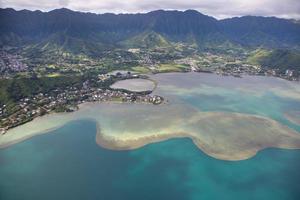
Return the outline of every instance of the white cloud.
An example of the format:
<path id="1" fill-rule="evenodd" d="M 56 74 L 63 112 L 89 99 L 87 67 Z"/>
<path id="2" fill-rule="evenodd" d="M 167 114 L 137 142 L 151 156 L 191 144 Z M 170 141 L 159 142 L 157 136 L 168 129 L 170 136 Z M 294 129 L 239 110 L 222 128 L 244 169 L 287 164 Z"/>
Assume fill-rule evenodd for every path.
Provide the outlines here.
<path id="1" fill-rule="evenodd" d="M 275 16 L 289 18 L 296 18 L 300 19 L 300 0 L 250 0 L 190 0 L 129 0 L 54 0 L 0 0 L 0 7 L 11 7 L 17 9 L 27 9 L 34 10 L 39 9 L 44 11 L 48 11 L 57 8 L 66 7 L 74 10 L 101 13 L 107 12 L 122 13 L 127 13 L 146 12 L 159 9 L 166 9 L 171 10 L 175 9 L 179 10 L 194 9 L 206 14 L 219 18 L 223 18 L 235 16 L 250 15 Z"/>
<path id="2" fill-rule="evenodd" d="M 59 2 L 58 2 L 60 6 L 65 7 L 67 7 L 69 5 L 70 1 L 68 0 L 59 0 Z"/>

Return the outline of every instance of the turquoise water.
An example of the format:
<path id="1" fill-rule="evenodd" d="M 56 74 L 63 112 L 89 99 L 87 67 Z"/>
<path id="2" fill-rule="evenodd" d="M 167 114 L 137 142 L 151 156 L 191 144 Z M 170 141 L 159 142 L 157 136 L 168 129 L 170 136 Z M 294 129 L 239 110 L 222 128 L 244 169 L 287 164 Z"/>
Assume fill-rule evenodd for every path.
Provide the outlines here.
<path id="1" fill-rule="evenodd" d="M 300 102 L 296 100 L 284 98 L 281 98 L 271 93 L 267 93 L 260 97 L 258 97 L 237 93 L 233 96 L 209 95 L 197 95 L 182 97 L 183 100 L 189 104 L 194 106 L 203 111 L 212 111 L 235 112 L 258 115 L 267 117 L 273 119 L 294 129 L 300 132 L 300 126 L 293 124 L 286 119 L 284 115 L 284 112 L 292 111 L 296 109 L 300 109 Z"/>
<path id="2" fill-rule="evenodd" d="M 184 200 L 215 199 L 276 199 L 280 200 L 287 199 L 296 200 L 300 199 L 300 150 L 265 149 L 250 159 L 239 161 L 226 161 L 215 159 L 207 155 L 194 145 L 190 139 L 174 139 L 149 145 L 135 150 L 127 151 L 114 151 L 105 149 L 98 146 L 95 141 L 96 126 L 94 122 L 86 120 L 76 120 L 48 134 L 40 135 L 7 148 L 0 150 L 0 200 L 17 200 L 90 199 L 116 200 L 123 199 L 164 199 Z M 281 89 L 269 91 L 269 87 L 280 86 L 291 83 L 268 78 L 249 77 L 244 79 L 220 78 L 216 76 L 201 74 L 163 74 L 157 77 L 162 84 L 158 86 L 158 91 L 167 96 L 170 95 L 170 101 L 177 106 L 189 105 L 202 111 L 212 111 L 235 112 L 260 115 L 271 118 L 300 132 L 300 126 L 288 121 L 283 113 L 300 109 L 300 99 L 280 95 Z M 290 89 L 294 96 L 300 94 L 296 89 Z M 265 87 L 256 90 L 257 84 Z M 242 91 L 237 86 L 248 89 Z"/>
<path id="3" fill-rule="evenodd" d="M 75 121 L 50 134 L 41 135 L 0 151 L 0 199 L 20 199 L 24 200 L 41 199 L 113 199 L 214 199 L 300 199 L 300 150 L 289 150 L 269 149 L 261 151 L 257 156 L 247 160 L 235 162 L 218 160 L 208 156 L 201 151 L 188 139 L 174 139 L 159 143 L 149 145 L 133 151 L 112 151 L 101 148 L 95 144 L 95 123 L 88 121 Z"/>

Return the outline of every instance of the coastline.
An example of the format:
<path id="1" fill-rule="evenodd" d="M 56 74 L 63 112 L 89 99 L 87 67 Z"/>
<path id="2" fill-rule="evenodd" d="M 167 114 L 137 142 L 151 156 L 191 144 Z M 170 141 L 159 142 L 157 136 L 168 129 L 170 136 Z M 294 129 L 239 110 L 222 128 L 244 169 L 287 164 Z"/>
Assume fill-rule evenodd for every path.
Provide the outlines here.
<path id="1" fill-rule="evenodd" d="M 150 97 L 158 97 L 160 98 L 158 102 L 158 103 L 151 101 L 145 101 L 142 99 L 146 97 L 146 93 L 152 94 L 156 94 L 153 92 L 157 89 L 158 85 L 158 81 L 153 78 L 156 74 L 152 74 L 152 76 L 149 76 L 145 78 L 136 78 L 120 80 L 119 82 L 122 81 L 141 80 L 145 80 L 149 81 L 153 83 L 153 86 L 152 90 L 147 91 L 136 91 L 119 88 L 111 88 L 113 92 L 114 91 L 123 91 L 134 94 L 140 94 L 142 98 L 135 102 L 130 102 L 133 103 L 147 103 L 157 105 L 168 102 L 168 100 L 165 101 L 164 97 L 157 95 L 153 95 Z M 292 98 L 298 100 L 300 99 L 299 95 L 292 93 L 287 92 L 289 91 L 277 91 L 277 88 L 272 88 L 271 91 L 275 94 L 279 96 L 284 96 L 290 98 Z M 5 134 L 10 130 L 28 123 L 32 121 L 37 118 L 44 116 L 40 115 L 30 120 L 12 127 L 10 128 L 4 127 L 0 128 L 0 135 Z M 204 72 L 198 72 L 192 71 L 190 72 L 177 72 L 157 73 L 160 74 L 184 74 L 189 73 L 198 74 L 202 73 L 203 74 L 208 74 Z M 120 99 L 114 99 L 112 98 L 108 100 L 101 100 L 97 101 L 97 99 L 95 102 L 102 102 L 125 103 L 128 101 L 124 102 Z M 295 121 L 293 116 L 291 116 L 285 115 L 288 120 L 299 125 L 300 123 L 297 119 Z M 273 78 L 277 80 L 282 82 L 287 80 L 281 78 L 276 76 L 262 76 L 262 77 L 267 77 Z M 251 77 L 255 76 L 260 78 L 261 76 L 255 75 L 246 75 L 241 78 L 247 77 Z M 58 112 L 51 111 L 45 114 L 46 115 L 48 115 L 54 113 L 60 113 Z M 208 73 L 215 76 L 221 76 L 215 73 Z M 82 103 L 75 105 L 79 107 Z M 288 84 L 291 84 L 289 80 Z M 88 102 L 92 102 L 94 101 L 86 101 Z M 67 111 L 63 112 L 61 113 L 66 113 Z M 291 87 L 296 87 L 292 85 Z M 234 76 L 231 77 L 235 78 Z M 239 89 L 242 90 L 244 89 Z"/>
<path id="2" fill-rule="evenodd" d="M 59 127 L 51 128 L 50 128 L 41 132 L 38 132 L 34 134 L 28 135 L 24 135 L 22 138 L 22 136 L 14 140 L 12 140 L 3 144 L 2 143 L 1 139 L 0 142 L 0 149 L 8 148 L 9 147 L 15 144 L 20 143 L 26 140 L 36 136 L 50 133 L 53 131 L 58 129 L 62 127 L 63 126 L 57 126 Z"/>
<path id="3" fill-rule="evenodd" d="M 254 156 L 260 151 L 267 148 L 300 149 L 300 136 L 295 132 L 273 120 L 259 116 L 245 115 L 237 113 L 232 114 L 216 113 L 212 112 L 203 114 L 203 116 L 195 116 L 190 119 L 187 126 L 191 126 L 195 123 L 205 124 L 207 121 L 200 121 L 207 118 L 222 118 L 227 122 L 225 116 L 229 116 L 229 120 L 235 120 L 239 118 L 252 119 L 254 123 L 265 120 L 266 125 L 275 130 L 286 129 L 286 131 L 275 133 L 278 134 L 277 138 L 268 137 L 259 142 L 259 137 L 255 137 L 252 142 L 248 135 L 242 135 L 239 139 L 234 133 L 223 140 L 223 136 L 216 133 L 217 129 L 207 133 L 203 133 L 203 130 L 199 130 L 201 133 L 193 133 L 193 130 L 197 128 L 183 131 L 178 129 L 178 132 L 171 130 L 176 130 L 176 128 L 165 132 L 158 132 L 157 134 L 141 135 L 134 133 L 129 136 L 125 134 L 119 136 L 114 134 L 110 135 L 102 134 L 100 121 L 92 118 L 83 118 L 94 122 L 96 126 L 95 141 L 101 147 L 112 150 L 131 150 L 140 148 L 146 145 L 163 141 L 175 138 L 189 138 L 201 151 L 214 158 L 222 160 L 235 161 L 248 159 Z M 58 129 L 68 123 L 76 120 L 76 118 L 69 117 L 69 118 L 60 124 L 56 124 L 56 126 L 38 131 L 25 135 L 22 134 L 6 135 L 10 137 L 3 141 L 3 136 L 0 136 L 0 149 L 5 148 L 38 135 L 46 134 Z M 81 104 L 80 109 L 93 109 L 93 103 Z M 242 146 L 235 147 L 235 142 L 230 143 L 231 139 L 235 139 L 237 143 L 239 141 L 250 140 L 239 144 Z M 218 140 L 209 141 L 212 139 L 205 139 L 208 135 Z M 58 117 L 67 118 L 62 114 L 57 114 Z M 267 136 L 270 133 L 266 132 Z"/>
<path id="4" fill-rule="evenodd" d="M 125 90 L 129 92 L 138 93 L 149 91 L 153 92 L 156 89 L 157 85 L 157 81 L 154 80 L 148 77 L 147 78 L 143 78 L 127 79 L 121 80 L 116 82 L 111 85 L 110 86 L 111 89 L 116 90 Z M 136 86 L 134 85 L 137 84 L 141 87 L 144 87 L 142 88 L 132 88 Z M 139 84 L 137 83 L 129 83 L 135 81 L 140 82 Z M 125 83 L 126 83 L 126 81 L 128 85 L 121 85 Z M 145 84 L 141 86 L 140 86 L 141 84 Z"/>
<path id="5" fill-rule="evenodd" d="M 148 104 L 159 105 L 165 102 L 164 97 L 157 95 L 151 95 L 156 88 L 158 83 L 154 80 L 147 77 L 148 78 L 142 78 L 126 79 L 118 81 L 115 83 L 122 81 L 129 81 L 136 80 L 143 81 L 145 80 L 151 82 L 152 86 L 151 90 L 147 90 L 147 89 L 139 91 L 130 90 L 121 88 L 110 88 L 111 90 L 107 92 L 107 90 L 101 94 L 105 96 L 99 97 L 102 95 L 95 95 L 87 100 L 85 101 L 80 101 L 76 102 L 75 108 L 67 109 L 66 108 L 69 105 L 64 105 L 66 109 L 62 112 L 61 111 L 57 112 L 53 110 L 48 111 L 43 114 L 39 114 L 32 117 L 29 120 L 16 123 L 17 124 L 8 125 L 5 127 L 0 127 L 0 135 L 4 135 L 10 130 L 14 129 L 18 127 L 26 124 L 38 118 L 42 117 L 46 115 L 62 113 L 67 113 L 73 112 L 78 110 L 81 104 L 97 102 L 100 103 L 110 102 L 115 103 L 126 103 L 130 102 L 131 103 Z M 42 105 L 39 109 L 46 110 Z"/>
<path id="6" fill-rule="evenodd" d="M 51 127 L 44 129 L 45 128 L 40 129 L 40 131 L 37 130 L 32 133 L 27 133 L 29 132 L 22 134 L 16 133 L 21 126 L 21 128 L 24 126 L 28 126 L 29 123 L 38 123 L 38 121 L 43 120 L 45 120 L 45 118 L 53 117 L 53 115 L 60 116 L 67 114 L 65 113 L 50 113 L 48 114 L 43 116 L 39 116 L 35 118 L 31 121 L 22 125 L 9 129 L 7 133 L 2 135 L 0 135 L 0 149 L 9 147 L 9 146 L 22 142 L 35 136 L 44 134 L 49 133 L 60 128 L 65 125 L 65 122 L 56 126 Z M 66 121 L 66 123 L 68 122 L 70 121 Z"/>
<path id="7" fill-rule="evenodd" d="M 252 157 L 260 150 L 273 147 L 277 148 L 294 149 L 300 149 L 300 137 L 299 132 L 288 127 L 270 118 L 251 114 L 235 112 L 220 112 L 212 111 L 202 112 L 197 108 L 190 104 L 182 102 L 163 104 L 160 106 L 150 104 L 113 101 L 106 101 L 96 102 L 86 102 L 78 105 L 79 109 L 75 112 L 48 114 L 37 118 L 30 122 L 18 127 L 11 129 L 6 135 L 0 135 L 0 148 L 4 148 L 30 138 L 36 135 L 44 134 L 55 130 L 72 121 L 77 120 L 86 119 L 94 121 L 97 127 L 97 132 L 95 136 L 96 143 L 105 148 L 115 150 L 125 150 L 136 149 L 146 145 L 174 138 L 190 138 L 197 147 L 207 154 L 215 158 L 225 160 L 243 160 Z M 163 85 L 159 85 L 156 92 L 160 95 L 168 95 L 170 91 L 162 91 Z M 172 85 L 174 82 L 167 82 L 171 79 L 166 79 L 165 86 Z M 175 82 L 187 80 L 181 77 Z M 180 88 L 175 85 L 176 90 L 185 89 L 184 87 Z M 171 95 L 170 98 L 177 99 Z M 185 93 L 178 95 L 181 97 Z"/>

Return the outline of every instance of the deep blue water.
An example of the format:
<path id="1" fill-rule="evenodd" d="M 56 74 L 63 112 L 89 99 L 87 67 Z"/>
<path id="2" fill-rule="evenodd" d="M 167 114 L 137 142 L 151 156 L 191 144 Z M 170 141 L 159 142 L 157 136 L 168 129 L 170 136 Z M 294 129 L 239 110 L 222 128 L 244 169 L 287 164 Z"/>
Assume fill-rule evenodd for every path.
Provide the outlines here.
<path id="1" fill-rule="evenodd" d="M 291 150 L 269 149 L 261 151 L 257 156 L 247 160 L 234 162 L 218 160 L 208 156 L 200 150 L 188 139 L 174 139 L 149 145 L 139 149 L 130 151 L 112 151 L 101 148 L 95 142 L 95 136 L 96 128 L 94 123 L 89 121 L 75 121 L 49 134 L 40 135 L 5 149 L 0 150 L 0 200 L 7 200 L 37 200 L 96 199 L 112 200 L 119 199 L 149 199 L 162 200 L 171 199 L 177 200 L 190 199 L 295 199 L 300 199 L 300 150 Z"/>

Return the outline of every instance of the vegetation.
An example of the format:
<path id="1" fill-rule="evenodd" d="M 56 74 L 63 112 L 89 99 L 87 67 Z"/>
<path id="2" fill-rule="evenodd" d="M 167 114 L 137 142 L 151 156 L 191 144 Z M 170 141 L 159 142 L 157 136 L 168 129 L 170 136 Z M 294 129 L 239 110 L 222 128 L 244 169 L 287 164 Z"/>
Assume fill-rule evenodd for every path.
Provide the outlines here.
<path id="1" fill-rule="evenodd" d="M 39 93 L 47 93 L 52 91 L 58 88 L 63 89 L 69 86 L 81 86 L 83 81 L 83 77 L 77 76 L 58 76 L 56 77 L 52 77 L 30 78 L 26 78 L 4 79 L 0 79 L 0 105 L 9 104 L 13 104 L 22 98 L 29 97 Z"/>
<path id="2" fill-rule="evenodd" d="M 194 10 L 180 11 L 166 11 L 160 10 L 142 14 L 117 15 L 113 14 L 96 15 L 92 13 L 85 13 L 77 12 L 66 9 L 60 9 L 47 12 L 16 11 L 12 9 L 0 9 L 0 46 L 17 46 L 28 45 L 28 48 L 39 49 L 41 54 L 53 50 L 60 50 L 77 54 L 87 55 L 93 57 L 100 56 L 104 50 L 115 48 L 119 48 L 120 46 L 129 48 L 134 47 L 145 48 L 166 47 L 170 46 L 170 42 L 177 42 L 194 43 L 201 49 L 209 48 L 215 45 L 217 46 L 228 41 L 239 45 L 246 46 L 257 47 L 262 46 L 272 48 L 300 48 L 300 25 L 291 20 L 275 18 L 259 17 L 244 17 L 221 20 L 202 14 Z"/>
<path id="3" fill-rule="evenodd" d="M 167 41 L 166 38 L 165 38 L 159 34 L 152 31 L 150 32 L 145 32 L 143 33 L 128 39 L 120 43 L 123 46 L 127 48 L 145 48 L 150 49 L 148 48 L 163 47 L 169 47 L 171 46 L 170 42 Z"/>
<path id="4" fill-rule="evenodd" d="M 1 119 L 0 126 L 9 128 L 33 119 L 37 116 L 54 111 L 59 112 L 70 112 L 76 110 L 78 104 L 87 101 L 119 101 L 134 102 L 138 101 L 159 104 L 163 101 L 162 97 L 149 96 L 151 91 L 136 93 L 124 90 L 115 90 L 108 88 L 115 81 L 140 76 L 127 74 L 111 76 L 109 72 L 116 70 L 122 70 L 144 73 L 184 72 L 188 71 L 205 72 L 240 77 L 244 74 L 257 75 L 267 74 L 284 78 L 290 80 L 299 80 L 300 68 L 300 25 L 290 20 L 259 17 L 246 17 L 218 20 L 192 10 L 184 11 L 156 11 L 144 14 L 115 15 L 111 14 L 97 15 L 89 13 L 80 13 L 65 9 L 61 9 L 47 12 L 16 11 L 12 9 L 0 9 L 0 115 Z"/>
<path id="5" fill-rule="evenodd" d="M 274 68 L 274 69 L 278 68 L 283 71 L 287 69 L 300 71 L 300 52 L 298 51 L 294 51 L 283 49 L 271 50 L 263 49 L 259 49 L 252 52 L 249 57 L 248 60 L 249 63 L 264 66 L 262 67 Z"/>
<path id="6" fill-rule="evenodd" d="M 137 67 L 132 67 L 131 70 L 138 73 L 146 74 L 152 71 L 148 68 L 143 66 L 135 66 Z"/>
<path id="7" fill-rule="evenodd" d="M 159 66 L 156 71 L 157 72 L 161 73 L 172 72 L 183 72 L 189 70 L 189 66 L 185 65 L 177 64 L 173 63 L 175 64 L 163 64 L 159 65 Z"/>

